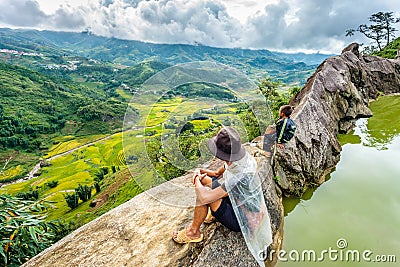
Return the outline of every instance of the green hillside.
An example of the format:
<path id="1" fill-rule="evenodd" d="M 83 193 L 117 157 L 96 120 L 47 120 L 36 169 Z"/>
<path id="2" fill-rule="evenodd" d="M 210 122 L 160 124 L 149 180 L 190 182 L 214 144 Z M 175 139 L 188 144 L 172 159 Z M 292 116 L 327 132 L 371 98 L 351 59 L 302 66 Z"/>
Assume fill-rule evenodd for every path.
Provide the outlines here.
<path id="1" fill-rule="evenodd" d="M 165 62 L 172 65 L 182 63 L 197 61 L 215 61 L 235 67 L 255 80 L 268 76 L 273 77 L 287 84 L 299 83 L 303 84 L 315 69 L 328 55 L 316 54 L 310 55 L 298 53 L 292 54 L 273 52 L 266 50 L 255 50 L 236 48 L 217 48 L 199 45 L 163 44 L 156 44 L 96 36 L 86 32 L 82 33 L 24 30 L 0 29 L 0 37 L 2 41 L 0 48 L 14 49 L 18 51 L 35 52 L 41 52 L 43 57 L 66 56 L 73 55 L 126 66 L 134 66 L 145 61 Z"/>
<path id="2" fill-rule="evenodd" d="M 380 56 L 386 58 L 394 59 L 396 57 L 398 49 L 399 51 L 400 49 L 400 37 L 398 37 L 398 38 L 394 40 L 388 45 L 380 51 L 374 54 L 375 55 Z"/>
<path id="3" fill-rule="evenodd" d="M 122 128 L 122 120 L 126 110 L 127 104 L 108 97 L 104 90 L 100 90 L 69 81 L 54 78 L 26 68 L 0 62 L 0 156 L 2 163 L 0 177 L 0 182 L 16 179 L 25 175 L 42 154 L 54 143 L 54 137 L 68 135 L 73 137 L 106 134 Z"/>
<path id="4" fill-rule="evenodd" d="M 121 127 L 121 121 L 126 109 L 126 104 L 108 98 L 104 91 L 98 90 L 72 82 L 56 79 L 25 68 L 11 65 L 0 62 L 0 69 L 1 89 L 0 94 L 1 114 L 0 142 L 1 146 L 10 148 L 17 147 L 33 151 L 45 147 L 46 136 L 59 133 L 69 123 L 74 123 L 74 130 L 70 129 L 68 134 L 80 135 L 88 132 L 90 127 L 96 126 L 96 133 L 108 133 Z"/>

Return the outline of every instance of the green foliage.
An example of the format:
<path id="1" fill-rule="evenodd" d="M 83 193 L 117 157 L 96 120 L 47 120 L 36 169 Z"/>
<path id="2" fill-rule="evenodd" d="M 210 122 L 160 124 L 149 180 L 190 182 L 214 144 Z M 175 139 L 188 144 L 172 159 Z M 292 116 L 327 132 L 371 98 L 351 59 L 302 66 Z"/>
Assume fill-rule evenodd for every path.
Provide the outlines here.
<path id="1" fill-rule="evenodd" d="M 99 168 L 95 173 L 94 176 L 95 176 L 94 180 L 97 182 L 99 182 L 103 180 L 105 176 L 106 175 L 110 172 L 109 171 L 108 167 L 103 167 Z"/>
<path id="2" fill-rule="evenodd" d="M 50 181 L 44 184 L 50 188 L 54 188 L 58 186 L 59 182 L 56 180 L 52 180 L 54 181 Z"/>
<path id="3" fill-rule="evenodd" d="M 96 81 L 109 97 L 113 97 L 115 86 L 124 84 L 128 86 L 130 90 L 134 90 L 152 75 L 161 69 L 165 69 L 169 65 L 159 62 L 167 62 L 173 65 L 186 62 L 209 61 L 215 61 L 232 66 L 243 71 L 252 78 L 260 77 L 267 73 L 287 83 L 304 82 L 315 69 L 315 65 L 321 63 L 328 55 L 319 54 L 307 55 L 302 53 L 288 54 L 273 52 L 266 50 L 232 49 L 173 44 L 153 44 L 127 40 L 122 40 L 78 33 L 41 31 L 0 29 L 1 45 L 11 47 L 16 50 L 32 52 L 43 52 L 46 56 L 32 60 L 26 59 L 26 66 L 39 65 L 46 58 L 46 65 L 57 64 L 69 64 L 63 55 L 67 50 L 70 54 L 84 56 L 96 60 L 99 64 L 88 61 L 78 66 L 77 70 L 66 73 L 70 77 L 77 73 L 88 82 Z M 65 70 L 48 70 L 44 69 L 47 73 L 65 78 Z M 68 60 L 77 60 L 84 61 L 79 56 Z M 123 69 L 119 65 L 134 66 Z M 106 65 L 105 62 L 113 62 L 114 66 Z"/>
<path id="4" fill-rule="evenodd" d="M 94 181 L 99 182 L 103 180 L 104 178 L 104 173 L 102 171 L 98 171 L 94 174 L 95 176 Z"/>
<path id="5" fill-rule="evenodd" d="M 97 102 L 91 103 L 87 105 L 79 107 L 77 111 L 78 116 L 85 122 L 89 122 L 94 120 L 98 120 L 106 122 L 115 119 L 122 121 L 124 114 L 126 110 L 126 104 L 108 100 L 109 101 L 103 102 Z"/>
<path id="6" fill-rule="evenodd" d="M 50 141 L 51 135 L 60 133 L 69 119 L 79 126 L 76 133 L 85 132 L 88 128 L 95 129 L 105 129 L 106 133 L 114 129 L 122 127 L 122 119 L 125 113 L 127 105 L 118 101 L 110 99 L 101 91 L 69 81 L 47 76 L 35 71 L 25 68 L 0 62 L 0 107 L 0 148 L 15 148 L 30 151 L 35 151 L 46 148 Z"/>
<path id="7" fill-rule="evenodd" d="M 101 188 L 98 182 L 95 182 L 94 184 L 94 188 L 95 188 L 97 195 L 99 192 L 100 194 Z"/>
<path id="8" fill-rule="evenodd" d="M 90 187 L 86 185 L 82 186 L 80 183 L 77 188 L 75 190 L 76 195 L 80 198 L 82 202 L 85 202 L 91 198 L 92 185 Z"/>
<path id="9" fill-rule="evenodd" d="M 60 224 L 53 222 L 45 222 L 45 217 L 36 213 L 45 209 L 45 205 L 36 203 L 6 195 L 0 195 L 0 266 L 19 266 L 28 260 L 32 257 L 51 245 L 57 239 L 57 234 L 60 230 Z"/>
<path id="10" fill-rule="evenodd" d="M 261 128 L 257 119 L 252 111 L 248 106 L 247 108 L 242 108 L 239 114 L 240 120 L 244 123 L 249 140 L 252 140 L 257 137 L 261 135 Z"/>
<path id="11" fill-rule="evenodd" d="M 374 53 L 373 55 L 379 56 L 381 57 L 393 59 L 397 56 L 398 50 L 400 50 L 400 37 L 394 40 L 380 51 Z"/>
<path id="12" fill-rule="evenodd" d="M 182 176 L 185 172 L 185 171 L 177 167 L 169 162 L 164 163 L 166 164 L 161 165 L 161 169 L 160 167 L 159 173 L 162 177 L 163 179 L 167 180 L 167 181 L 177 177 Z M 155 183 L 154 186 L 158 184 L 156 183 Z"/>
<path id="13" fill-rule="evenodd" d="M 37 200 L 39 197 L 39 192 L 36 188 L 36 190 L 31 190 L 27 192 L 21 192 L 16 195 L 17 198 L 20 198 L 26 200 Z"/>
<path id="14" fill-rule="evenodd" d="M 161 141 L 159 137 L 154 137 L 146 143 L 147 154 L 152 164 L 156 169 L 159 176 L 165 180 L 169 180 L 173 178 L 181 176 L 184 172 L 184 171 L 170 163 L 170 162 L 167 158 L 164 153 L 163 146 L 161 145 Z M 158 180 L 153 184 L 156 185 L 163 180 Z"/>
<path id="15" fill-rule="evenodd" d="M 270 77 L 260 81 L 258 86 L 258 90 L 263 94 L 266 99 L 268 105 L 272 112 L 275 119 L 279 119 L 279 108 L 283 105 L 287 105 L 291 98 L 301 90 L 301 88 L 297 86 L 292 87 L 286 90 L 281 89 L 282 83 L 278 81 L 273 81 Z"/>
<path id="16" fill-rule="evenodd" d="M 302 87 L 298 86 L 293 86 L 289 88 L 289 97 L 293 97 L 294 96 L 301 91 Z"/>
<path id="17" fill-rule="evenodd" d="M 56 227 L 54 233 L 55 236 L 54 237 L 53 242 L 56 242 L 60 240 L 67 235 L 81 226 L 82 225 L 76 224 L 74 220 L 66 221 L 61 219 L 57 219 L 59 220 L 53 221 L 51 222 L 56 225 Z"/>
<path id="18" fill-rule="evenodd" d="M 166 68 L 172 66 L 165 63 L 153 61 L 148 61 L 146 62 L 142 62 L 132 67 L 122 69 L 117 71 L 112 79 L 113 80 L 120 81 L 129 87 L 134 90 L 136 87 L 140 87 L 144 82 L 156 73 Z M 121 85 L 115 86 L 117 87 Z"/>
<path id="19" fill-rule="evenodd" d="M 139 159 L 138 156 L 131 154 L 133 155 L 129 155 L 127 159 L 126 158 L 127 164 L 132 164 L 136 162 L 137 163 Z"/>
<path id="20" fill-rule="evenodd" d="M 186 84 L 178 86 L 175 90 L 169 92 L 165 98 L 170 98 L 176 96 L 183 96 L 188 98 L 203 97 L 214 99 L 223 100 L 227 100 L 236 101 L 236 96 L 231 92 L 227 89 L 221 86 L 216 84 L 202 83 L 189 83 L 191 84 Z"/>
<path id="21" fill-rule="evenodd" d="M 167 142 L 162 145 L 160 136 L 153 137 L 146 142 L 146 151 L 149 159 L 157 171 L 159 177 L 154 177 L 155 181 L 153 185 L 155 185 L 160 182 L 181 176 L 186 172 L 172 163 L 177 162 L 183 164 L 184 162 L 179 161 L 179 158 L 182 154 L 188 161 L 188 165 L 182 168 L 187 169 L 197 167 L 190 165 L 201 156 L 199 148 L 202 140 L 207 139 L 216 134 L 220 127 L 220 124 L 213 124 L 204 129 L 195 129 L 194 121 L 190 121 L 184 124 L 186 125 L 190 125 L 186 131 L 181 131 L 172 137 L 169 138 Z M 129 156 L 128 161 L 129 163 Z"/>
<path id="22" fill-rule="evenodd" d="M 66 194 L 65 193 L 64 198 L 68 206 L 72 209 L 76 208 L 79 204 L 79 199 L 83 202 L 89 201 L 90 197 L 91 199 L 93 186 L 90 186 L 78 184 L 78 188 L 75 188 L 75 193 L 70 194 Z M 97 181 L 94 185 L 95 189 L 96 187 L 96 192 L 100 192 L 100 187 Z"/>
<path id="23" fill-rule="evenodd" d="M 79 203 L 78 200 L 79 202 L 79 195 L 78 197 L 77 193 L 74 193 L 70 194 L 65 194 L 64 197 L 67 204 L 69 208 L 73 209 L 77 207 L 78 207 Z"/>
<path id="24" fill-rule="evenodd" d="M 357 31 L 361 33 L 367 37 L 367 38 L 371 39 L 376 43 L 376 47 L 372 45 L 368 50 L 373 51 L 377 49 L 380 51 L 386 46 L 387 46 L 395 35 L 393 34 L 398 30 L 392 26 L 400 22 L 400 18 L 395 18 L 393 12 L 379 12 L 372 14 L 369 18 L 370 25 L 363 24 L 359 25 L 357 29 L 350 29 L 346 31 L 346 36 L 352 36 Z"/>
<path id="25" fill-rule="evenodd" d="M 102 167 L 101 170 L 104 174 L 105 175 L 107 175 L 109 172 L 109 168 L 107 167 Z"/>
<path id="26" fill-rule="evenodd" d="M 194 128 L 193 122 L 192 124 L 189 120 L 189 122 L 181 122 L 178 126 L 176 130 L 175 134 L 178 135 L 180 134 L 188 131 L 189 132 L 193 132 Z"/>

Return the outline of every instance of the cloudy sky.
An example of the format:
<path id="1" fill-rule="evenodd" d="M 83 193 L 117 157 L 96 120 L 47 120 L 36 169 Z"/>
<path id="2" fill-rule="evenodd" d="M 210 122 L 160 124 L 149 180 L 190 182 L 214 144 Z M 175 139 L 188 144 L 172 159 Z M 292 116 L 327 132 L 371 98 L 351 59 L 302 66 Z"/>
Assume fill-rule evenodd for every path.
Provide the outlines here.
<path id="1" fill-rule="evenodd" d="M 200 43 L 206 45 L 221 47 L 238 47 L 258 49 L 263 48 L 279 51 L 329 52 L 338 54 L 344 46 L 353 41 L 369 43 L 358 34 L 352 37 L 345 37 L 345 30 L 367 22 L 370 15 L 379 11 L 393 11 L 400 18 L 400 5 L 397 0 L 232 0 L 44 0 L 0 0 L 0 27 L 46 29 L 50 30 L 79 31 L 88 29 L 96 35 L 161 43 Z"/>

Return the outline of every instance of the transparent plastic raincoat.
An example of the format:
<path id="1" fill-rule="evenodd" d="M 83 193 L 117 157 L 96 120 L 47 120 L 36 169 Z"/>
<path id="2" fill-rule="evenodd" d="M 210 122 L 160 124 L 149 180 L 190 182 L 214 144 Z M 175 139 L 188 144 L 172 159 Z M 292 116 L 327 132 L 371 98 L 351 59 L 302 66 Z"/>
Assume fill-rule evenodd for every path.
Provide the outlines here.
<path id="1" fill-rule="evenodd" d="M 265 266 L 263 256 L 266 252 L 268 247 L 272 242 L 272 234 L 269 216 L 262 191 L 261 180 L 257 173 L 257 164 L 254 158 L 247 152 L 245 157 L 238 161 L 233 162 L 230 166 L 225 165 L 224 177 L 226 188 L 240 226 L 243 236 L 250 251 L 257 261 L 260 266 Z"/>

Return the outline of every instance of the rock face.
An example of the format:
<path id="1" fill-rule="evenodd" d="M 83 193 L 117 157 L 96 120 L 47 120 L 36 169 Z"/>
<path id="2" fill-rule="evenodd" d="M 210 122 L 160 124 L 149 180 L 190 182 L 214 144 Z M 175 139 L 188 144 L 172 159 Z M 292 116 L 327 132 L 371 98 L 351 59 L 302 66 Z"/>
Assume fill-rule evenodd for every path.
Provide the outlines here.
<path id="1" fill-rule="evenodd" d="M 217 222 L 203 226 L 204 241 L 196 244 L 177 245 L 171 238 L 174 230 L 182 229 L 189 224 L 193 214 L 193 205 L 195 201 L 194 187 L 191 183 L 191 173 L 151 189 L 139 195 L 134 198 L 75 231 L 28 262 L 23 266 L 152 266 L 259 266 L 248 250 L 241 233 L 232 232 Z M 265 178 L 262 186 L 266 197 L 275 239 L 274 248 L 280 247 L 283 223 L 283 209 L 280 198 L 276 193 L 271 169 L 266 158 L 260 154 L 260 149 L 247 145 L 247 149 L 256 157 L 260 167 L 260 172 Z M 178 197 L 181 207 L 171 206 L 163 203 L 174 203 Z M 223 163 L 215 160 L 209 168 L 217 168 Z"/>
<path id="2" fill-rule="evenodd" d="M 197 244 L 177 245 L 171 239 L 172 231 L 183 228 L 189 223 L 192 216 L 195 199 L 194 191 L 189 174 L 156 187 L 134 198 L 75 231 L 28 262 L 23 266 L 258 266 L 247 248 L 241 233 L 233 233 L 218 223 L 203 225 L 204 241 Z M 247 144 L 247 149 L 256 157 L 260 170 L 260 174 L 264 177 L 262 186 L 270 215 L 274 241 L 270 248 L 276 250 L 281 247 L 283 232 L 283 208 L 280 195 L 301 195 L 306 185 L 323 183 L 325 174 L 338 162 L 341 148 L 336 136 L 337 132 L 346 132 L 351 129 L 355 120 L 361 117 L 368 117 L 372 115 L 368 107 L 369 100 L 377 98 L 380 93 L 387 94 L 400 92 L 400 61 L 359 56 L 357 44 L 352 44 L 343 51 L 342 55 L 326 60 L 309 80 L 301 92 L 294 97 L 291 102 L 296 108 L 292 117 L 297 125 L 296 135 L 286 146 L 284 151 L 278 150 L 273 170 L 259 148 Z M 180 207 L 163 204 L 174 202 L 179 197 Z M 216 161 L 211 164 L 211 168 L 216 168 L 222 163 Z M 273 266 L 273 261 L 266 264 Z"/>
<path id="3" fill-rule="evenodd" d="M 278 155 L 274 169 L 276 174 L 279 178 L 279 185 L 285 195 L 301 195 L 306 185 L 323 183 L 325 174 L 339 161 L 341 147 L 336 137 L 337 133 L 346 133 L 353 128 L 355 120 L 359 118 L 373 116 L 368 106 L 370 100 L 375 99 L 381 94 L 390 94 L 400 92 L 400 61 L 360 55 L 358 51 L 358 44 L 352 44 L 343 50 L 342 55 L 330 58 L 321 64 L 314 75 L 310 78 L 304 88 L 292 99 L 290 104 L 296 107 L 292 117 L 298 127 L 295 137 L 286 146 L 285 151 L 278 151 Z"/>

